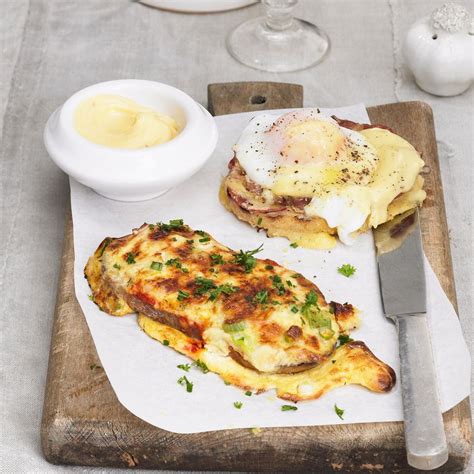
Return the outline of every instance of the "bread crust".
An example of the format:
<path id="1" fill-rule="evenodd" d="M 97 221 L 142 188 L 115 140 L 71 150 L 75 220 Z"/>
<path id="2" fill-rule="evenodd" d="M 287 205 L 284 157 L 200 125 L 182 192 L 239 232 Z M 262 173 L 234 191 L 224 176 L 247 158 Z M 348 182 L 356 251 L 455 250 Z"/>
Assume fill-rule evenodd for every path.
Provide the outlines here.
<path id="1" fill-rule="evenodd" d="M 333 247 L 336 242 L 336 230 L 328 226 L 325 220 L 317 217 L 310 219 L 304 218 L 302 214 L 288 209 L 277 214 L 259 211 L 248 210 L 243 208 L 234 200 L 229 197 L 229 182 L 226 176 L 222 182 L 219 193 L 219 197 L 222 204 L 227 210 L 231 212 L 240 220 L 249 224 L 258 230 L 264 230 L 268 237 L 284 237 L 297 244 L 306 247 L 312 247 L 309 241 L 314 241 L 316 244 L 322 240 L 327 243 L 327 248 Z M 319 245 L 313 245 L 316 247 L 321 248 Z"/>

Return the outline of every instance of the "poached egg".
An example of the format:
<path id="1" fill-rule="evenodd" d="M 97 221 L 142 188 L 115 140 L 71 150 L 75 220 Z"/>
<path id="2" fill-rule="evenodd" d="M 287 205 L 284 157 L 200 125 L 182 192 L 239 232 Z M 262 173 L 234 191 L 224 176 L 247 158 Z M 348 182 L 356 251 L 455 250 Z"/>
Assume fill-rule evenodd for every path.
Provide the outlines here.
<path id="1" fill-rule="evenodd" d="M 375 227 L 386 220 L 388 205 L 400 194 L 411 188 L 424 163 L 412 145 L 402 138 L 385 129 L 373 128 L 357 132 L 341 126 L 335 120 L 316 109 L 305 109 L 280 115 L 264 114 L 254 117 L 244 130 L 234 148 L 235 155 L 249 178 L 275 197 L 283 196 L 311 198 L 304 210 L 308 218 L 318 217 L 324 219 L 330 227 L 335 228 L 341 241 L 346 244 L 352 244 L 356 233 L 367 221 L 369 225 Z"/>

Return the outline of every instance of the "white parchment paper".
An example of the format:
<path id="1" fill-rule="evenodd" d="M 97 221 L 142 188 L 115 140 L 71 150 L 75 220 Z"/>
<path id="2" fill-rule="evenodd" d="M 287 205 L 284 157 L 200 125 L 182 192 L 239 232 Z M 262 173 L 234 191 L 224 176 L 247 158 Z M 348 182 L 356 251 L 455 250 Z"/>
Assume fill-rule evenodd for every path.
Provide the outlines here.
<path id="1" fill-rule="evenodd" d="M 115 202 L 102 197 L 71 179 L 71 197 L 74 227 L 75 269 L 75 284 L 76 294 L 87 321 L 103 367 L 120 402 L 135 415 L 156 426 L 174 432 L 189 433 L 232 428 L 294 426 L 393 421 L 403 420 L 399 378 L 398 343 L 394 325 L 383 316 L 373 241 L 371 233 L 360 236 L 352 248 L 340 244 L 330 252 L 290 247 L 288 240 L 281 238 L 268 238 L 237 219 L 222 207 L 218 199 L 218 188 L 232 154 L 231 148 L 246 124 L 255 114 L 247 113 L 216 117 L 220 136 L 216 151 L 205 167 L 189 181 L 154 200 L 136 203 Z M 89 298 L 90 290 L 83 276 L 83 270 L 87 260 L 105 236 L 124 236 L 144 222 L 153 223 L 181 217 L 191 227 L 207 230 L 217 240 L 234 249 L 252 249 L 264 243 L 264 250 L 257 256 L 273 259 L 313 280 L 329 300 L 352 303 L 364 312 L 361 328 L 352 333 L 352 338 L 363 340 L 375 354 L 395 370 L 398 380 L 393 390 L 386 394 L 377 394 L 357 386 L 346 386 L 330 392 L 317 400 L 299 403 L 297 411 L 282 412 L 280 408 L 285 402 L 277 398 L 273 392 L 248 397 L 239 389 L 227 385 L 214 373 L 203 374 L 195 368 L 186 374 L 175 366 L 188 362 L 187 358 L 151 339 L 139 329 L 134 315 L 118 318 L 102 313 Z M 470 359 L 458 319 L 430 266 L 426 260 L 426 270 L 430 327 L 442 409 L 446 411 L 468 396 L 470 391 Z M 369 119 L 364 106 L 360 104 L 352 107 L 325 110 L 340 117 L 367 123 Z M 350 263 L 358 269 L 354 277 L 346 278 L 336 271 L 343 263 Z M 194 392 L 188 393 L 176 380 L 184 374 L 194 383 Z M 336 416 L 334 403 L 344 410 L 344 421 Z M 232 405 L 237 400 L 244 403 L 240 411 Z"/>

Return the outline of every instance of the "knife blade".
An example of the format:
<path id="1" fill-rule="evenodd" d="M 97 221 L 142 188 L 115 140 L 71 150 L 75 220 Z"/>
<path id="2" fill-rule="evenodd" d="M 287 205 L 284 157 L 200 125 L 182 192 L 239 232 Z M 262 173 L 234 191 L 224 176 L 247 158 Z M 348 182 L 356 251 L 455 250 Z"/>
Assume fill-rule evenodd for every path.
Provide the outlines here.
<path id="1" fill-rule="evenodd" d="M 431 345 L 427 321 L 426 286 L 424 268 L 424 259 L 418 209 L 407 212 L 380 226 L 373 231 L 377 254 L 378 271 L 384 314 L 396 324 L 399 340 L 400 370 L 404 417 L 405 440 L 408 464 L 418 469 L 429 470 L 442 466 L 448 460 L 448 451 L 439 399 Z"/>

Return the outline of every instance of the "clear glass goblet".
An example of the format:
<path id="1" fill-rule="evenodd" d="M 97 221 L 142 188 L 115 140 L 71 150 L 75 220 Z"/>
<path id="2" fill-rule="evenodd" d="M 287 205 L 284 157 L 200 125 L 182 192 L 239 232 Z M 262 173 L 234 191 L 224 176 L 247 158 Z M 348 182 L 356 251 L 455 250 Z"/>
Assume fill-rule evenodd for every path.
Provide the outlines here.
<path id="1" fill-rule="evenodd" d="M 329 51 L 330 43 L 328 36 L 314 24 L 293 17 L 292 12 L 298 0 L 262 0 L 265 10 L 265 16 L 249 20 L 243 23 L 230 33 L 227 39 L 227 48 L 231 55 L 240 62 L 253 68 L 272 72 L 285 72 L 305 69 L 321 62 Z"/>

